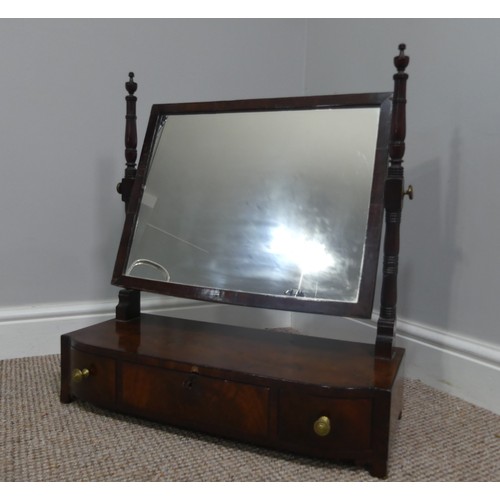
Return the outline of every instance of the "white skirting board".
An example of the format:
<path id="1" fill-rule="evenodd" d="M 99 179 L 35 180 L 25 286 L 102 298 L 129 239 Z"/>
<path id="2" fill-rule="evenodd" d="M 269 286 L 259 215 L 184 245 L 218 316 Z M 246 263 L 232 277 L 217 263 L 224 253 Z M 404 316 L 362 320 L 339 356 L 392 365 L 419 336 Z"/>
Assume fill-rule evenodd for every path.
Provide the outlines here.
<path id="1" fill-rule="evenodd" d="M 399 319 L 397 323 L 397 332 L 395 345 L 406 348 L 404 371 L 406 377 L 420 380 L 425 384 L 494 412 L 500 415 L 500 346 L 478 342 L 473 339 L 425 325 Z M 376 317 L 371 321 L 308 315 L 294 314 L 292 320 L 292 327 L 306 334 L 372 343 L 375 339 L 376 331 Z M 335 334 L 341 332 L 340 336 Z"/>
<path id="2" fill-rule="evenodd" d="M 60 335 L 110 319 L 114 318 L 117 301 L 41 305 L 4 309 L 0 309 L 0 360 L 60 353 Z M 143 295 L 141 299 L 141 311 L 209 322 L 215 322 L 259 328 L 270 328 L 287 327 L 290 323 L 290 312 L 259 310 L 248 308 L 214 304 L 169 297 Z"/>
<path id="3" fill-rule="evenodd" d="M 499 414 L 500 408 L 500 346 L 478 342 L 474 339 L 412 323 L 399 321 L 398 328 L 397 344 L 406 348 L 406 373 L 409 378 L 418 379 L 426 384 Z"/>
<path id="4" fill-rule="evenodd" d="M 498 391 L 500 384 L 500 346 L 488 345 L 448 332 L 406 321 L 398 320 L 396 344 L 406 348 L 405 376 L 420 380 L 426 384 L 500 414 L 500 397 Z M 6 309 L 0 310 L 0 359 L 6 359 L 60 353 L 60 335 L 113 317 L 117 301 L 93 303 L 49 305 Z M 348 339 L 365 342 L 373 342 L 375 337 L 375 323 L 348 319 L 247 308 L 217 305 L 172 298 L 146 296 L 141 299 L 142 311 L 191 319 L 261 328 L 291 327 L 305 334 Z M 334 334 L 342 331 L 342 336 Z"/>

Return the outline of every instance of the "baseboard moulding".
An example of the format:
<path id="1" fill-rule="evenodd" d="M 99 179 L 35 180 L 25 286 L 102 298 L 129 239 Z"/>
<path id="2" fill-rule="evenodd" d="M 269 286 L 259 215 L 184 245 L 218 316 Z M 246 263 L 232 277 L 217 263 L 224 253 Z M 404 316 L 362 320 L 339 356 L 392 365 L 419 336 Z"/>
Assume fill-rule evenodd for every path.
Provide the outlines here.
<path id="1" fill-rule="evenodd" d="M 117 300 L 105 300 L 107 301 L 74 303 L 44 304 L 0 309 L 0 360 L 60 353 L 60 335 L 114 318 Z M 290 312 L 259 310 L 257 314 L 254 309 L 234 306 L 221 305 L 172 297 L 167 297 L 144 294 L 141 298 L 141 311 L 161 315 L 170 315 L 181 318 L 223 323 L 258 328 L 271 328 L 288 327 L 290 323 Z"/>

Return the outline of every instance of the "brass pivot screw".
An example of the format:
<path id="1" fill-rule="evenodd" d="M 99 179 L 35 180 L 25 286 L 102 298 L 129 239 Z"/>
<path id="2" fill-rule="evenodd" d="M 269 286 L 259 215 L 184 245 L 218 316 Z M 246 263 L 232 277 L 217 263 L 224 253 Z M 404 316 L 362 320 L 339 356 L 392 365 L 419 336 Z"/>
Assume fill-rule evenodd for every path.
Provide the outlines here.
<path id="1" fill-rule="evenodd" d="M 328 435 L 330 433 L 331 429 L 330 419 L 326 416 L 320 416 L 314 423 L 313 428 L 315 433 L 319 436 L 324 437 Z"/>
<path id="2" fill-rule="evenodd" d="M 403 199 L 404 197 L 405 196 L 409 196 L 407 197 L 411 200 L 413 200 L 414 194 L 413 186 L 411 185 L 409 185 L 406 191 L 403 192 Z"/>
<path id="3" fill-rule="evenodd" d="M 90 375 L 90 370 L 86 368 L 81 369 L 83 370 L 78 369 L 74 369 L 72 373 L 72 379 L 75 383 L 79 383 L 80 382 L 84 379 L 89 377 Z"/>

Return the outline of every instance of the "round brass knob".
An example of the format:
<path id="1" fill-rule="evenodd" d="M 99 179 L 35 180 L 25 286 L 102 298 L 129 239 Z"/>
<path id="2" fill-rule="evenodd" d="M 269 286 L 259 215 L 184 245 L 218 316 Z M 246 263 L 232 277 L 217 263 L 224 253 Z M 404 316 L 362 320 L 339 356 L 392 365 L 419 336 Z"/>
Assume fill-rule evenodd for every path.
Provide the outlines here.
<path id="1" fill-rule="evenodd" d="M 313 427 L 314 431 L 317 435 L 322 437 L 326 436 L 330 433 L 331 429 L 331 425 L 330 420 L 327 416 L 320 416 L 314 423 Z"/>
<path id="2" fill-rule="evenodd" d="M 74 369 L 72 373 L 72 380 L 77 383 L 90 376 L 90 372 L 88 368 L 86 368 L 80 369 Z"/>
<path id="3" fill-rule="evenodd" d="M 413 200 L 414 194 L 414 190 L 412 185 L 409 185 L 406 191 L 403 192 L 403 197 L 407 195 L 410 200 Z"/>

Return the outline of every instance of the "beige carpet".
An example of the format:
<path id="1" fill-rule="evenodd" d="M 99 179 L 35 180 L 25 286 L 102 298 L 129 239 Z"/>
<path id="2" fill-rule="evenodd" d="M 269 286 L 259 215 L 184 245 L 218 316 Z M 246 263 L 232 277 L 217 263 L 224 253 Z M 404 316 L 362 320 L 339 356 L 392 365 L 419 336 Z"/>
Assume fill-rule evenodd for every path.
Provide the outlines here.
<path id="1" fill-rule="evenodd" d="M 378 481 L 361 468 L 330 463 L 261 449 L 110 413 L 79 402 L 63 406 L 59 401 L 59 355 L 0 361 L 0 481 L 218 481 L 293 481 L 297 482 L 328 481 Z M 474 406 L 430 388 L 417 381 L 406 380 L 404 414 L 395 438 L 387 481 L 500 481 L 500 416 Z"/>

